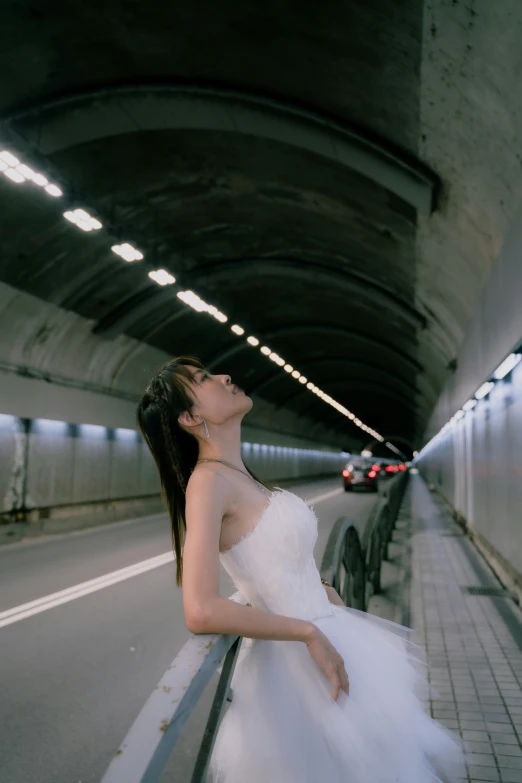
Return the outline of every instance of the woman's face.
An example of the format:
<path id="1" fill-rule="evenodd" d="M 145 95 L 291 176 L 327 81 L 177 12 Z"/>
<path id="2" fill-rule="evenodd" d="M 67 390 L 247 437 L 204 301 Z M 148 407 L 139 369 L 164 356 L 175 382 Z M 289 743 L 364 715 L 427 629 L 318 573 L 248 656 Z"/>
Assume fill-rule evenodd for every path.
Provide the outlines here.
<path id="1" fill-rule="evenodd" d="M 243 417 L 253 406 L 252 400 L 236 385 L 232 383 L 229 375 L 214 375 L 190 365 L 189 369 L 193 376 L 193 381 L 191 389 L 195 402 L 192 413 L 201 416 L 207 423 L 222 424 L 230 419 L 238 416 Z"/>

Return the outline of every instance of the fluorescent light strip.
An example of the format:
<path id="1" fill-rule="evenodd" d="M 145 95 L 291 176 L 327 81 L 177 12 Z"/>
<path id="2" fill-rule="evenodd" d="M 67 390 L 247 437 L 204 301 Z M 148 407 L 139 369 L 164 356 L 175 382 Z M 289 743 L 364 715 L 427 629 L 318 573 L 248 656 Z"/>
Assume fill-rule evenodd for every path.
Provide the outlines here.
<path id="1" fill-rule="evenodd" d="M 8 179 L 17 184 L 21 184 L 25 182 L 30 182 L 42 188 L 52 197 L 60 197 L 64 194 L 59 187 L 49 182 L 48 179 L 21 161 L 7 150 L 0 150 L 0 170 Z"/>
<path id="2" fill-rule="evenodd" d="M 483 399 L 491 390 L 495 385 L 493 381 L 488 381 L 481 386 L 475 393 L 475 398 L 478 400 Z"/>
<path id="3" fill-rule="evenodd" d="M 102 223 L 95 218 L 94 218 L 86 211 L 82 209 L 74 209 L 76 210 L 64 212 L 64 217 L 69 221 L 85 232 L 89 232 L 92 230 L 98 230 L 102 228 Z"/>
<path id="4" fill-rule="evenodd" d="M 144 257 L 142 253 L 138 250 L 128 243 L 124 243 L 120 245 L 115 245 L 111 248 L 113 252 L 123 258 L 125 261 L 130 262 L 137 260 L 142 260 Z"/>
<path id="5" fill-rule="evenodd" d="M 157 283 L 162 286 L 169 285 L 175 283 L 176 278 L 171 275 L 164 269 L 161 269 L 153 271 L 149 271 L 148 276 Z"/>
<path id="6" fill-rule="evenodd" d="M 205 302 L 196 294 L 192 291 L 179 291 L 176 296 L 188 305 L 198 312 L 206 312 L 211 315 L 217 320 L 222 323 L 228 322 L 228 318 L 213 305 L 209 305 Z"/>
<path id="7" fill-rule="evenodd" d="M 495 380 L 501 380 L 519 363 L 522 358 L 522 354 L 518 353 L 511 353 L 501 364 L 495 371 L 493 375 Z"/>

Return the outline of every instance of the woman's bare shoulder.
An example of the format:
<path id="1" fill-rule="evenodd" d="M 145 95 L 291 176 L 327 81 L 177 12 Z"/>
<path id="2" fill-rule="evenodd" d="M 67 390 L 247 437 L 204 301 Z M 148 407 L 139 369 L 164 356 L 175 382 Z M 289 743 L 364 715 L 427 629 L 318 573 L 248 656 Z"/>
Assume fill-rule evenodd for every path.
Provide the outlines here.
<path id="1" fill-rule="evenodd" d="M 192 503 L 202 504 L 213 503 L 218 503 L 226 509 L 233 498 L 234 491 L 234 487 L 225 475 L 216 467 L 212 465 L 201 465 L 196 468 L 191 475 L 187 484 L 186 493 L 187 504 Z"/>

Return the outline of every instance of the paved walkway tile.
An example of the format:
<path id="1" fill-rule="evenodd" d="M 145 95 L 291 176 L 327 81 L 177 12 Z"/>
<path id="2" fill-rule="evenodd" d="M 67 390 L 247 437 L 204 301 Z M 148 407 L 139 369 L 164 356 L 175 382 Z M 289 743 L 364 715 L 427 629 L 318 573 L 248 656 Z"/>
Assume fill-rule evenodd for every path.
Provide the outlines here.
<path id="1" fill-rule="evenodd" d="M 501 587 L 500 583 L 469 539 L 453 519 L 445 505 L 432 494 L 420 476 L 412 475 L 401 509 L 400 518 L 409 518 L 411 527 L 410 625 L 414 628 L 413 640 L 426 649 L 430 666 L 430 682 L 439 697 L 431 700 L 428 705 L 432 715 L 447 727 L 459 732 L 471 749 L 465 781 L 497 781 L 501 783 L 522 783 L 522 611 L 510 597 L 493 597 L 469 594 L 467 587 Z"/>

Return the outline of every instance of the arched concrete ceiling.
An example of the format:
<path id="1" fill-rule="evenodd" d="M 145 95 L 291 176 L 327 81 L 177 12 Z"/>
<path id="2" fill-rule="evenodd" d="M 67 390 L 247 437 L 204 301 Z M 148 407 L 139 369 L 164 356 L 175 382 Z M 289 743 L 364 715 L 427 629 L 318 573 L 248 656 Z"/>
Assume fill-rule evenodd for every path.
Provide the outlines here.
<path id="1" fill-rule="evenodd" d="M 294 405 L 315 420 L 351 427 L 336 411 L 284 379 L 271 381 L 272 364 L 230 332 L 230 323 L 240 323 L 372 427 L 413 441 L 420 435 L 457 352 L 477 298 L 522 192 L 519 170 L 521 111 L 514 112 L 522 10 L 515 0 L 503 0 L 501 14 L 487 1 L 417 0 L 303 4 L 293 0 L 279 4 L 196 1 L 182 7 L 154 0 L 145 7 L 136 0 L 79 6 L 51 1 L 42 8 L 22 0 L 3 10 L 1 25 L 0 139 L 59 181 L 66 195 L 60 204 L 1 178 L 0 281 L 90 320 L 93 338 L 108 347 L 127 337 L 169 354 L 196 352 L 216 371 L 226 371 L 276 405 Z M 159 289 L 145 273 L 158 266 L 169 270 L 182 288 L 190 288 L 230 316 L 225 326 L 182 305 L 172 290 Z M 88 207 L 105 225 L 101 232 L 85 235 L 63 219 L 61 206 Z M 109 251 L 115 235 L 134 242 L 145 253 L 145 261 L 128 265 Z M 46 339 L 52 342 L 53 324 L 46 324 Z M 9 356 L 10 362 L 23 364 L 23 356 Z M 93 370 L 85 361 L 85 384 Z M 491 63 L 491 41 L 499 55 Z"/>

